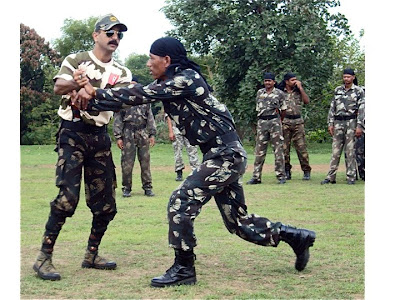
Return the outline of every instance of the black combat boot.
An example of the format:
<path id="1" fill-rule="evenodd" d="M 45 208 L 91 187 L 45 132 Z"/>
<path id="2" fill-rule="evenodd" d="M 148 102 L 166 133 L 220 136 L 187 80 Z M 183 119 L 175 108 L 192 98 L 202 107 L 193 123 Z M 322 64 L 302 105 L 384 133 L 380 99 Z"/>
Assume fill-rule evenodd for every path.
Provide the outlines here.
<path id="1" fill-rule="evenodd" d="M 291 180 L 291 171 L 289 170 L 285 170 L 286 179 L 289 180 Z"/>
<path id="2" fill-rule="evenodd" d="M 165 274 L 158 277 L 153 278 L 151 281 L 151 286 L 156 287 L 164 287 L 178 285 L 191 285 L 196 283 L 196 276 L 195 269 L 194 265 L 195 257 L 193 250 L 189 251 L 184 251 L 180 249 L 175 249 L 175 261 L 173 265 L 167 270 Z"/>
<path id="3" fill-rule="evenodd" d="M 316 236 L 315 232 L 309 230 L 303 229 L 298 229 L 294 227 L 289 226 L 281 225 L 280 229 L 280 233 L 279 235 L 281 240 L 289 244 L 292 248 L 295 253 L 297 258 L 296 257 L 295 267 L 298 271 L 302 271 L 306 266 L 309 260 L 310 255 L 309 252 L 309 247 L 312 247 L 315 240 Z"/>
<path id="4" fill-rule="evenodd" d="M 177 170 L 179 171 L 176 171 L 177 176 L 175 180 L 178 181 L 183 181 L 183 175 L 182 170 Z"/>

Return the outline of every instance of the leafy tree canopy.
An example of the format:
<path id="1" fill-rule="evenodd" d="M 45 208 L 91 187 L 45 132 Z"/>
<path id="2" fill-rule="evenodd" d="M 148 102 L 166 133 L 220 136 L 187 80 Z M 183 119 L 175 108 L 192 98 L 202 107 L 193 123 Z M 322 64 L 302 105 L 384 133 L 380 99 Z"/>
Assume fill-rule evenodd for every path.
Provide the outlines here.
<path id="1" fill-rule="evenodd" d="M 246 0 L 235 0 L 231 1 L 221 0 L 169 0 L 163 10 L 166 16 L 175 27 L 169 34 L 178 37 L 192 53 L 205 54 L 212 54 L 215 63 L 216 73 L 213 77 L 214 88 L 222 101 L 228 105 L 238 125 L 244 127 L 255 123 L 255 93 L 262 85 L 262 75 L 264 71 L 274 72 L 280 80 L 286 72 L 294 72 L 303 83 L 309 94 L 311 101 L 321 94 L 324 87 L 333 74 L 334 62 L 333 50 L 336 44 L 336 38 L 350 33 L 346 17 L 340 14 L 331 15 L 328 8 L 338 6 L 339 1 L 317 0 Z"/>

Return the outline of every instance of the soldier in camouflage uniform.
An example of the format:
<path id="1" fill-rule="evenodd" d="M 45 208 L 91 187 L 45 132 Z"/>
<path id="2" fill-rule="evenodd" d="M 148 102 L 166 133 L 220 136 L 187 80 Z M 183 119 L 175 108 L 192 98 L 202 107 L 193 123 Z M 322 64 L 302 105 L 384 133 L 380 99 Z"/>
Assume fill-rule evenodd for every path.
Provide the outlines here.
<path id="1" fill-rule="evenodd" d="M 285 165 L 286 179 L 290 180 L 291 176 L 290 151 L 292 141 L 296 150 L 302 171 L 304 171 L 303 180 L 310 180 L 310 176 L 311 168 L 309 162 L 309 157 L 306 145 L 304 125 L 304 121 L 301 115 L 302 105 L 309 103 L 309 98 L 302 86 L 301 82 L 297 79 L 295 74 L 291 73 L 286 73 L 283 80 L 280 84 L 279 82 L 278 88 L 285 92 L 287 108 L 285 116 L 282 122 L 283 126 L 284 146 Z"/>
<path id="2" fill-rule="evenodd" d="M 80 91 L 76 97 L 86 102 L 93 97 L 88 106 L 88 110 L 97 110 L 120 109 L 127 106 L 162 101 L 165 111 L 192 145 L 199 145 L 203 155 L 203 163 L 193 171 L 171 195 L 168 207 L 169 233 L 169 245 L 175 249 L 175 263 L 163 275 L 152 279 L 151 285 L 157 287 L 185 284 L 194 284 L 196 280 L 193 249 L 196 245 L 196 238 L 194 232 L 194 221 L 205 204 L 214 197 L 228 232 L 234 233 L 245 240 L 259 245 L 277 247 L 280 241 L 285 241 L 291 246 L 297 257 L 295 265 L 296 269 L 301 271 L 305 268 L 309 259 L 309 248 L 314 244 L 315 232 L 284 225 L 279 222 L 273 222 L 266 218 L 247 213 L 243 188 L 239 180 L 246 170 L 247 155 L 238 137 L 232 117 L 228 109 L 211 94 L 211 89 L 201 74 L 199 66 L 188 59 L 183 45 L 174 38 L 167 37 L 156 40 L 151 46 L 149 59 L 147 63 L 155 82 L 147 86 L 131 85 L 127 88 L 109 89 L 95 89 L 89 84 L 85 85 L 85 91 Z M 83 84 L 79 77 L 79 71 L 74 74 L 74 79 Z"/>
<path id="3" fill-rule="evenodd" d="M 141 171 L 141 177 L 142 187 L 146 196 L 154 196 L 152 189 L 152 180 L 150 168 L 150 147 L 153 147 L 155 143 L 156 128 L 153 114 L 151 108 L 151 103 L 138 106 L 134 106 L 121 110 L 115 114 L 113 133 L 117 141 L 117 145 L 121 150 L 122 187 L 123 197 L 130 197 L 132 188 L 132 173 L 135 161 L 136 151 L 140 165 Z"/>
<path id="4" fill-rule="evenodd" d="M 116 17 L 110 14 L 98 19 L 92 35 L 95 43 L 93 50 L 69 55 L 65 58 L 58 73 L 54 78 L 55 82 L 54 92 L 62 96 L 61 106 L 58 111 L 61 121 L 57 137 L 58 161 L 56 165 L 56 184 L 59 189 L 59 194 L 50 204 L 50 214 L 46 224 L 41 249 L 33 267 L 40 278 L 47 280 L 59 280 L 61 277 L 52 264 L 52 255 L 55 243 L 66 218 L 73 215 L 78 204 L 81 186 L 82 170 L 84 168 L 86 203 L 93 215 L 92 226 L 88 241 L 87 249 L 82 264 L 83 268 L 110 269 L 116 269 L 116 263 L 105 259 L 98 255 L 98 248 L 109 223 L 114 217 L 117 212 L 115 197 L 116 178 L 114 165 L 111 152 L 111 141 L 106 128 L 113 114 L 113 111 L 93 112 L 80 110 L 81 106 L 79 102 L 71 98 L 81 87 L 73 79 L 73 72 L 77 69 L 81 70 L 81 76 L 94 86 L 101 88 L 120 87 L 129 85 L 132 73 L 126 68 L 113 60 L 112 55 L 117 48 L 122 36 L 122 32 L 127 30 L 126 26 L 118 21 Z"/>
<path id="5" fill-rule="evenodd" d="M 275 160 L 275 173 L 279 183 L 282 184 L 286 183 L 284 156 L 283 149 L 283 141 L 282 126 L 280 114 L 281 112 L 286 110 L 285 95 L 281 90 L 275 88 L 276 82 L 274 73 L 264 73 L 264 83 L 265 87 L 257 91 L 256 101 L 257 103 L 256 108 L 258 120 L 257 125 L 257 134 L 255 152 L 254 172 L 252 177 L 246 184 L 257 184 L 261 183 L 261 176 L 267 150 L 268 141 L 270 141 L 274 152 Z"/>
<path id="6" fill-rule="evenodd" d="M 184 137 L 176 126 L 174 122 L 166 115 L 166 121 L 168 126 L 169 134 L 169 138 L 172 142 L 174 151 L 175 171 L 177 175 L 176 181 L 183 181 L 183 170 L 185 167 L 182 155 L 182 151 L 184 146 L 185 146 L 189 159 L 189 163 L 192 170 L 196 169 L 199 165 L 197 147 L 190 144 L 186 137 Z"/>
<path id="7" fill-rule="evenodd" d="M 355 184 L 356 174 L 356 162 L 354 149 L 355 137 L 361 137 L 364 128 L 365 116 L 364 112 L 365 104 L 365 98 L 363 89 L 356 85 L 357 83 L 354 70 L 350 69 L 345 69 L 343 73 L 343 80 L 344 84 L 336 88 L 334 93 L 335 95 L 331 102 L 328 117 L 328 131 L 333 136 L 332 147 L 332 156 L 330 164 L 330 169 L 326 177 L 320 184 L 336 184 L 336 176 L 339 165 L 340 159 L 343 149 L 345 150 L 347 184 Z"/>

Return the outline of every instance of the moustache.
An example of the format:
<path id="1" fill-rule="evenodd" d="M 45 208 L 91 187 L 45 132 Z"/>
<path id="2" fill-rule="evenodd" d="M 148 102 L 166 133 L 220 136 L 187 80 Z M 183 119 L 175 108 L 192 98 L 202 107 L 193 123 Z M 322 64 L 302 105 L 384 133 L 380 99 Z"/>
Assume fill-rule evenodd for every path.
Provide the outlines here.
<path id="1" fill-rule="evenodd" d="M 111 41 L 107 44 L 112 44 L 118 46 L 118 42 L 114 40 Z"/>

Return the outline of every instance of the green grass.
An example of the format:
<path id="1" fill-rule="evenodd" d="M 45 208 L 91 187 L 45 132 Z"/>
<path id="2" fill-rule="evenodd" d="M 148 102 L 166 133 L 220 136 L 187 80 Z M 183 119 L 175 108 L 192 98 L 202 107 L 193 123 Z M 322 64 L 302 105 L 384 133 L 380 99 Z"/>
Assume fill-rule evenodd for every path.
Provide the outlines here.
<path id="1" fill-rule="evenodd" d="M 330 144 L 317 144 L 309 146 L 312 179 L 308 182 L 303 181 L 296 154 L 292 152 L 293 178 L 284 185 L 277 185 L 273 170 L 273 157 L 269 149 L 261 185 L 244 186 L 248 211 L 283 223 L 311 229 L 317 231 L 317 239 L 311 251 L 311 259 L 304 272 L 297 272 L 294 268 L 295 256 L 289 246 L 282 242 L 277 248 L 256 246 L 228 233 L 224 226 L 215 203 L 210 200 L 196 220 L 195 229 L 199 245 L 194 249 L 197 256 L 196 267 L 198 281 L 196 285 L 158 289 L 150 287 L 151 278 L 162 274 L 173 263 L 173 250 L 168 248 L 167 233 L 166 205 L 172 191 L 178 184 L 174 179 L 172 145 L 158 144 L 151 150 L 152 174 L 155 197 L 149 198 L 144 196 L 141 187 L 138 162 L 134 169 L 134 185 L 131 198 L 122 198 L 121 186 L 117 190 L 117 201 L 118 213 L 110 224 L 100 248 L 100 254 L 117 261 L 119 267 L 114 271 L 103 271 L 80 268 L 90 230 L 91 214 L 85 203 L 83 189 L 80 203 L 74 216 L 68 219 L 56 243 L 53 261 L 62 277 L 62 281 L 52 282 L 44 281 L 35 276 L 32 266 L 40 246 L 42 236 L 49 212 L 49 203 L 58 193 L 54 184 L 56 155 L 53 146 L 21 146 L 21 214 L 20 225 L 21 233 L 20 298 L 25 299 L 183 299 L 300 299 L 355 299 L 364 298 L 364 182 L 359 180 L 355 186 L 346 185 L 343 158 L 336 185 L 320 185 L 328 170 L 331 150 Z M 254 161 L 253 148 L 246 146 L 249 156 L 248 169 L 243 178 L 244 182 L 250 179 Z M 120 160 L 120 151 L 113 145 L 114 161 L 117 167 L 117 179 L 121 183 Z M 188 174 L 189 167 L 185 167 L 184 175 Z"/>

